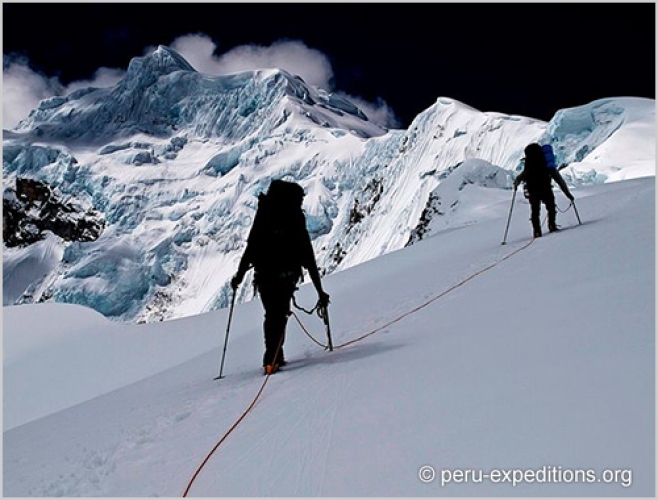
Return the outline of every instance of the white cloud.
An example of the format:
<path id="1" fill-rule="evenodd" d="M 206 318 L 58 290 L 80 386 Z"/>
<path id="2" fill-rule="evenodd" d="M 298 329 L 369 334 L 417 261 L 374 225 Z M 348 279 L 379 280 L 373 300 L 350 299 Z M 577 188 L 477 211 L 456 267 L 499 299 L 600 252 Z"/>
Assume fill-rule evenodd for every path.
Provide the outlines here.
<path id="1" fill-rule="evenodd" d="M 310 48 L 300 41 L 278 41 L 268 46 L 252 45 L 244 45 L 233 48 L 218 56 L 213 55 L 218 46 L 206 35 L 187 35 L 176 39 L 171 46 L 190 62 L 193 67 L 202 73 L 214 75 L 228 74 L 259 69 L 274 68 L 282 69 L 294 75 L 299 75 L 309 84 L 320 87 L 326 90 L 331 90 L 332 86 L 333 70 L 327 57 L 318 50 Z"/>
<path id="2" fill-rule="evenodd" d="M 310 48 L 300 41 L 278 41 L 269 46 L 251 45 L 238 46 L 220 55 L 215 55 L 218 46 L 206 34 L 180 36 L 171 44 L 172 48 L 180 53 L 199 72 L 211 75 L 220 75 L 267 68 L 277 68 L 282 69 L 294 75 L 299 75 L 306 83 L 329 91 L 333 90 L 333 70 L 328 57 L 318 50 Z M 379 98 L 374 102 L 337 92 L 361 108 L 371 121 L 392 128 L 397 128 L 400 124 L 394 112 L 385 101 Z"/>
<path id="3" fill-rule="evenodd" d="M 62 89 L 56 79 L 49 79 L 31 70 L 24 60 L 16 60 L 3 67 L 3 84 L 2 88 L 3 100 L 3 128 L 7 129 L 15 127 L 19 121 L 27 117 L 30 111 L 38 105 L 39 101 L 57 94 Z"/>
<path id="4" fill-rule="evenodd" d="M 217 45 L 207 35 L 187 35 L 178 38 L 172 43 L 171 47 L 178 52 L 200 73 L 212 75 L 218 75 L 223 73 L 214 54 Z"/>
<path id="5" fill-rule="evenodd" d="M 237 47 L 227 52 L 221 56 L 219 62 L 223 70 L 228 73 L 236 72 L 261 68 L 280 68 L 294 75 L 299 75 L 308 84 L 328 90 L 332 89 L 333 70 L 328 59 L 324 54 L 317 50 L 309 48 L 303 43 L 299 41 L 283 41 L 274 43 L 267 47 L 249 45 Z"/>
<path id="6" fill-rule="evenodd" d="M 66 87 L 63 94 L 67 95 L 82 88 L 92 87 L 99 88 L 108 88 L 117 84 L 125 75 L 125 71 L 113 68 L 108 68 L 102 67 L 97 70 L 91 79 L 87 80 L 82 80 L 73 82 Z"/>
<path id="7" fill-rule="evenodd" d="M 341 95 L 361 109 L 372 122 L 379 124 L 388 128 L 394 129 L 400 127 L 400 122 L 392 108 L 381 98 L 377 98 L 376 102 L 367 101 L 362 98 L 349 95 L 341 92 L 337 92 L 338 95 Z"/>
<path id="8" fill-rule="evenodd" d="M 67 95 L 80 88 L 93 87 L 103 88 L 113 86 L 124 76 L 124 72 L 120 70 L 107 68 L 99 68 L 91 79 L 73 82 L 67 86 L 63 86 L 56 78 L 49 78 L 31 69 L 25 59 L 17 59 L 7 62 L 10 57 L 5 60 L 3 71 L 2 91 L 3 97 L 3 129 L 9 129 L 13 128 L 22 120 L 28 117 L 30 111 L 36 108 L 41 100 L 58 95 Z"/>

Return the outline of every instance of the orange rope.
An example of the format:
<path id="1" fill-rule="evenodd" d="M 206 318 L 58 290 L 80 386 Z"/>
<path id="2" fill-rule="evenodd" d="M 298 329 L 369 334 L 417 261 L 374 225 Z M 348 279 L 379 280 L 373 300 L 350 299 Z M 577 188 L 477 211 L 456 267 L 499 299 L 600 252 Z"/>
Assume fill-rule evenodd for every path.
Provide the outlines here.
<path id="1" fill-rule="evenodd" d="M 187 497 L 188 494 L 191 487 L 198 475 L 215 452 L 254 407 L 259 399 L 271 375 L 267 374 L 258 392 L 248 407 L 238 419 L 221 438 L 207 455 L 195 472 L 189 482 L 182 497 Z"/>
<path id="2" fill-rule="evenodd" d="M 363 340 L 411 315 L 426 307 L 432 303 L 458 288 L 462 286 L 476 277 L 490 270 L 494 267 L 510 258 L 516 254 L 530 246 L 534 241 L 534 237 L 526 244 L 507 255 L 503 258 L 487 266 L 471 275 L 447 289 L 410 310 L 396 317 L 384 324 L 356 338 L 333 347 L 339 349 Z M 324 348 L 329 348 L 313 337 L 303 325 L 295 313 L 292 313 L 306 335 L 310 337 L 313 342 Z"/>
<path id="3" fill-rule="evenodd" d="M 267 373 L 264 380 L 255 396 L 249 405 L 241 415 L 219 440 L 213 448 L 207 455 L 195 472 L 191 478 L 182 496 L 186 498 L 192 485 L 201 471 L 214 453 L 250 412 L 254 408 L 265 388 L 272 374 L 273 373 Z M 283 344 L 284 336 L 282 336 L 274 356 L 274 359 L 276 359 Z"/>

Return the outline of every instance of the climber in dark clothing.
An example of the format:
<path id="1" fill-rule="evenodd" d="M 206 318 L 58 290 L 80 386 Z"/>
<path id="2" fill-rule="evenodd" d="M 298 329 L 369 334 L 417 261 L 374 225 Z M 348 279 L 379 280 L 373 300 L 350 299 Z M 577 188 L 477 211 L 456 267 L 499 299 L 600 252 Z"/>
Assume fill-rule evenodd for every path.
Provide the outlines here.
<path id="1" fill-rule="evenodd" d="M 548 168 L 542 147 L 536 143 L 532 143 L 525 148 L 525 168 L 516 178 L 514 182 L 515 191 L 521 182 L 525 182 L 531 209 L 531 221 L 535 237 L 542 237 L 540 218 L 540 212 L 541 202 L 545 205 L 548 216 L 548 228 L 551 233 L 558 230 L 556 223 L 556 209 L 555 198 L 552 188 L 552 180 L 554 180 L 569 200 L 573 202 L 574 198 L 557 168 Z"/>
<path id="2" fill-rule="evenodd" d="M 273 373 L 286 363 L 283 354 L 283 346 L 292 297 L 303 274 L 302 267 L 307 269 L 319 297 L 318 304 L 324 308 L 329 304 L 329 296 L 322 288 L 320 277 L 305 219 L 301 206 L 304 194 L 303 188 L 297 184 L 274 179 L 271 183 L 267 193 L 259 195 L 258 209 L 248 237 L 246 248 L 231 284 L 234 290 L 239 286 L 248 270 L 254 266 L 254 283 L 261 299 L 265 313 L 264 320 L 265 353 L 263 359 L 263 366 L 267 374 Z"/>

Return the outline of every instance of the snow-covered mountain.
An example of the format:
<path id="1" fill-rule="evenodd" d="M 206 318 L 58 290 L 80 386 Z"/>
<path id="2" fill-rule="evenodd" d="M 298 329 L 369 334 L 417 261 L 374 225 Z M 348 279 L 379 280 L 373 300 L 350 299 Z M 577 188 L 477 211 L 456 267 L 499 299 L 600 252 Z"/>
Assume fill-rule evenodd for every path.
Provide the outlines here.
<path id="1" fill-rule="evenodd" d="M 271 179 L 282 178 L 299 182 L 307 192 L 304 205 L 320 268 L 328 275 L 417 242 L 431 232 L 460 227 L 489 217 L 489 207 L 474 200 L 473 189 L 495 189 L 497 200 L 510 198 L 512 178 L 520 167 L 524 147 L 531 141 L 551 142 L 560 162 L 571 165 L 562 173 L 573 187 L 655 175 L 655 100 L 613 97 L 558 112 L 550 122 L 477 110 L 444 96 L 415 119 L 408 130 L 384 130 L 346 99 L 309 86 L 296 76 L 274 69 L 212 77 L 198 73 L 177 52 L 162 46 L 150 55 L 132 60 L 124 79 L 111 89 L 86 89 L 44 101 L 14 130 L 3 133 L 3 174 L 6 191 L 14 188 L 19 177 L 43 181 L 62 197 L 100 213 L 104 230 L 95 241 L 67 241 L 46 231 L 43 239 L 29 246 L 4 247 L 3 305 L 50 301 L 86 305 L 113 319 L 144 322 L 188 316 L 227 305 L 230 279 L 236 269 L 255 210 L 257 195 L 266 189 Z M 240 301 L 253 296 L 248 278 L 240 290 Z"/>

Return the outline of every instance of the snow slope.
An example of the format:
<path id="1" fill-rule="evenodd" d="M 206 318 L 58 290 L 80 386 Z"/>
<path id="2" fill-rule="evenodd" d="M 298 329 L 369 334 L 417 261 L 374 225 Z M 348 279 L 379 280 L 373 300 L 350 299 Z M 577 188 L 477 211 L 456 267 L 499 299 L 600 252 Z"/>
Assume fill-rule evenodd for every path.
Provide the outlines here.
<path id="1" fill-rule="evenodd" d="M 474 195 L 488 206 L 488 218 L 454 228 L 437 227 L 416 244 L 325 277 L 335 345 L 378 329 L 372 336 L 329 353 L 316 346 L 291 319 L 286 346 L 290 366 L 270 379 L 257 404 L 208 462 L 190 489 L 190 496 L 234 497 L 247 496 L 655 496 L 655 176 L 573 189 L 583 226 L 578 226 L 572 209 L 557 216 L 565 230 L 531 242 L 527 201 L 517 196 L 506 246 L 500 245 L 511 201 L 498 188 L 467 184 L 462 195 Z M 236 306 L 225 366 L 226 378 L 216 381 L 227 318 L 227 309 L 156 324 L 132 326 L 116 324 L 78 306 L 51 304 L 13 306 L 4 309 L 4 496 L 180 496 L 203 458 L 249 405 L 264 380 L 260 372 L 262 311 L 257 300 Z M 560 471 L 561 481 L 512 483 L 491 481 L 440 484 L 449 471 L 540 470 L 545 467 Z M 298 292 L 298 302 L 309 307 L 315 299 L 308 284 Z M 418 471 L 428 464 L 436 469 L 435 481 L 421 483 Z M 322 340 L 320 320 L 301 315 L 302 322 Z M 594 483 L 574 479 L 573 472 L 591 469 Z M 391 321 L 440 295 L 438 299 L 397 321 Z M 568 201 L 558 193 L 558 204 L 565 210 Z"/>

